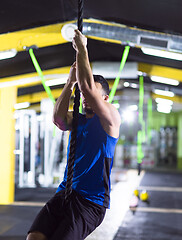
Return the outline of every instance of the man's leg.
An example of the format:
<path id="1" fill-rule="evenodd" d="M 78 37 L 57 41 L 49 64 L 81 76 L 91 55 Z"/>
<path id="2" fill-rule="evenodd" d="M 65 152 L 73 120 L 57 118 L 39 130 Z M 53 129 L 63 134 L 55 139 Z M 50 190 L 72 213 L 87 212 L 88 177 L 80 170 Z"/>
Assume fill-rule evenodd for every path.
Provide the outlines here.
<path id="1" fill-rule="evenodd" d="M 60 192 L 53 196 L 40 211 L 33 222 L 31 227 L 28 232 L 27 240 L 49 240 L 56 230 L 56 229 L 63 218 L 64 214 L 64 205 L 63 207 L 64 199 L 64 193 Z"/>
<path id="2" fill-rule="evenodd" d="M 80 195 L 73 191 L 69 201 L 68 201 L 67 205 L 65 205 L 64 217 L 60 223 L 51 239 L 52 240 L 58 240 L 61 236 L 61 240 L 82 240 L 86 238 L 90 233 L 94 231 L 97 226 L 99 226 L 103 219 L 105 215 L 105 208 L 94 206 L 94 204 L 84 199 Z"/>

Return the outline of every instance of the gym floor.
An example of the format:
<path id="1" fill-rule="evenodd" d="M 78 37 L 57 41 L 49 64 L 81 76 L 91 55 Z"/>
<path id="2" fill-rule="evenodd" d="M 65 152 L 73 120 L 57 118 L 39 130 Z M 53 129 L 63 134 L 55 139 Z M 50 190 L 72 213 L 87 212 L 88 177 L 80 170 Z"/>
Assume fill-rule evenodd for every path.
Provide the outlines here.
<path id="1" fill-rule="evenodd" d="M 123 170 L 113 169 L 112 176 L 111 207 L 107 212 L 106 216 L 103 222 L 86 240 L 126 240 L 130 239 L 135 240 L 182 240 L 182 173 L 151 171 L 142 172 L 141 176 L 137 176 L 137 172 L 134 170 Z M 16 189 L 15 202 L 11 205 L 6 206 L 0 205 L 0 240 L 25 240 L 26 233 L 32 222 L 35 216 L 44 204 L 54 193 L 56 189 L 46 188 L 39 188 L 35 189 Z M 142 202 L 140 199 L 137 207 L 131 210 L 129 207 L 133 192 L 137 187 L 140 193 L 143 189 L 147 191 L 149 195 L 148 201 Z"/>

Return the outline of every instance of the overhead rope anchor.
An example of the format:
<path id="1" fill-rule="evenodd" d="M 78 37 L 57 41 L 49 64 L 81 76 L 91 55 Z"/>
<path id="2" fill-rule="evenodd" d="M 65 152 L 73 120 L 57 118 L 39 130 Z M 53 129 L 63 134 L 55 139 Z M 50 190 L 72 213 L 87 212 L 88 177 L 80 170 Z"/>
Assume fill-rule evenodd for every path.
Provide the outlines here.
<path id="1" fill-rule="evenodd" d="M 29 51 L 31 49 L 38 49 L 37 45 L 30 45 L 32 46 L 27 47 L 29 46 L 23 46 L 23 49 L 27 51 Z"/>

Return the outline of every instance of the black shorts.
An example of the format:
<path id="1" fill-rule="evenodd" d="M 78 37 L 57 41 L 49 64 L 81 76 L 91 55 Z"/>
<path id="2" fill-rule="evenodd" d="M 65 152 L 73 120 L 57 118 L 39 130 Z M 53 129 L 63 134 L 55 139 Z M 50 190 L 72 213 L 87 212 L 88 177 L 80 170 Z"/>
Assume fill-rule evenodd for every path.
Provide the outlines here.
<path id="1" fill-rule="evenodd" d="M 28 233 L 38 231 L 44 234 L 48 239 L 53 240 L 82 240 L 86 238 L 96 227 L 100 225 L 104 218 L 106 210 L 105 207 L 100 206 L 85 199 L 81 195 L 74 191 L 73 191 L 69 200 L 67 204 L 65 204 L 64 195 L 64 191 L 59 191 L 61 192 L 56 193 L 54 197 L 49 200 L 46 204 L 41 210 L 34 221 Z"/>

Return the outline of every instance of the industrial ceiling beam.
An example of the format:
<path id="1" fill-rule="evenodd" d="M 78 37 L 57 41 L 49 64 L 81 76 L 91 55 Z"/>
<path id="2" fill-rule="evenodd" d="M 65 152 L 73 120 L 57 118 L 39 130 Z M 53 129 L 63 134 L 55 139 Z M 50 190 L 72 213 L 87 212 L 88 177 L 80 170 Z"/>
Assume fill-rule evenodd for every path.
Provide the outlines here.
<path id="1" fill-rule="evenodd" d="M 39 48 L 51 46 L 61 44 L 68 42 L 68 41 L 64 39 L 61 33 L 61 30 L 63 26 L 69 24 L 76 23 L 76 21 L 70 21 L 68 22 L 67 22 L 55 24 L 29 29 L 17 31 L 3 34 L 0 34 L 0 51 L 4 51 L 12 49 L 16 49 L 18 51 L 25 51 L 25 47 L 29 47 L 30 46 L 35 45 Z M 92 36 L 94 37 L 89 37 L 98 40 L 102 40 L 110 42 L 119 43 L 119 44 L 122 42 L 111 39 L 105 39 L 98 37 Z M 88 20 L 84 20 L 85 22 L 90 23 L 103 23 L 102 21 L 90 19 Z M 112 25 L 114 26 L 118 24 L 110 23 L 105 23 L 104 21 L 104 24 L 108 25 Z"/>
<path id="2" fill-rule="evenodd" d="M 59 23 L 61 24 L 53 24 L 51 25 L 24 30 L 2 34 L 0 36 L 0 43 L 1 41 L 0 47 L 0 51 L 5 51 L 11 49 L 15 49 L 18 51 L 25 51 L 25 46 L 28 47 L 34 45 L 35 45 L 39 48 L 66 43 L 67 41 L 62 37 L 61 32 L 61 28 L 63 27 L 64 23 Z"/>
<path id="3" fill-rule="evenodd" d="M 125 25 L 114 23 L 93 19 L 84 19 L 83 32 L 84 34 L 93 39 L 116 43 L 121 44 L 128 44 L 134 47 L 147 47 L 151 48 L 167 50 L 167 51 L 182 52 L 181 36 L 151 31 L 147 31 L 147 30 L 129 27 Z M 0 36 L 0 43 L 1 41 L 0 51 L 5 51 L 11 49 L 15 49 L 18 51 L 25 51 L 24 47 L 27 46 L 36 45 L 38 48 L 51 46 L 65 43 L 67 42 L 63 37 L 61 33 L 62 28 L 71 24 L 75 24 L 76 28 L 76 20 L 72 21 L 55 24 L 40 27 L 2 34 Z"/>
<path id="4" fill-rule="evenodd" d="M 17 86 L 18 87 L 26 87 L 35 85 L 40 84 L 41 84 L 41 80 L 37 73 L 38 72 L 33 72 L 35 73 L 31 73 L 14 76 L 10 77 L 2 78 L 0 80 L 0 87 L 2 87 L 7 84 L 11 83 L 13 86 L 13 84 Z M 58 78 L 65 74 L 69 74 L 70 68 L 70 66 L 68 66 L 66 67 L 56 68 L 48 70 L 44 70 L 43 73 L 46 80 L 52 80 L 50 79 Z"/>
<path id="5" fill-rule="evenodd" d="M 147 75 L 152 76 L 158 76 L 168 78 L 174 79 L 179 81 L 182 82 L 182 71 L 181 69 L 177 69 L 168 67 L 161 66 L 148 64 L 143 63 L 139 63 L 138 66 L 138 70 L 142 72 L 147 73 Z"/>
<path id="6" fill-rule="evenodd" d="M 32 104 L 34 103 L 38 103 L 41 102 L 42 99 L 47 98 L 48 98 L 48 96 L 46 92 L 44 91 L 40 91 L 42 92 L 28 94 L 17 97 L 17 103 L 28 102 Z M 60 89 L 56 89 L 51 91 L 53 96 L 54 96 L 55 99 L 57 99 L 60 95 L 62 91 L 61 87 Z"/>
<path id="7" fill-rule="evenodd" d="M 63 37 L 61 33 L 61 29 L 66 25 L 71 23 L 75 23 L 75 21 L 68 22 L 60 23 L 41 27 L 13 32 L 0 35 L 0 51 L 3 51 L 11 49 L 15 49 L 18 51 L 25 51 L 24 47 L 27 46 L 35 45 L 39 48 L 51 46 L 59 44 L 62 44 L 67 42 Z M 150 77 L 152 75 L 170 78 L 182 81 L 182 70 L 172 68 L 153 65 L 146 64 L 142 63 L 139 63 L 138 71 L 146 72 Z M 119 24 L 113 23 L 92 19 L 84 19 L 85 24 L 89 24 L 88 23 L 100 25 L 112 28 L 120 28 L 126 30 L 126 26 Z M 27 74 L 4 78 L 1 79 L 0 83 L 18 80 L 28 78 L 37 77 L 36 73 L 31 73 Z M 103 38 L 99 36 L 89 36 L 89 38 L 120 44 L 122 43 L 121 40 L 117 40 L 111 37 L 110 38 Z M 50 74 L 59 74 L 59 69 L 54 69 L 50 70 L 45 70 L 43 75 Z M 30 83 L 24 84 L 21 83 L 17 86 L 27 86 L 34 85 L 41 82 L 38 78 L 34 79 L 34 83 Z M 63 67 L 60 74 L 68 73 L 70 71 L 65 69 L 65 73 Z M 137 30 L 130 28 L 131 32 Z"/>

